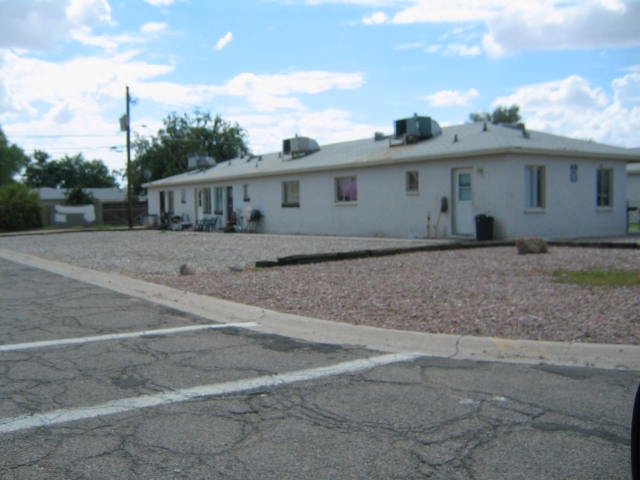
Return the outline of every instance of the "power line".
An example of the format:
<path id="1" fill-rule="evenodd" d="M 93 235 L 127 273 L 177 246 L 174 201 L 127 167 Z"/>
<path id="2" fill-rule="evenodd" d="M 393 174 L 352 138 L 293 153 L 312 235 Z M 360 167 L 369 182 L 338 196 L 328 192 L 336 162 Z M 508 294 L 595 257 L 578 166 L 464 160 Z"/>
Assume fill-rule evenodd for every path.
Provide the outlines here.
<path id="1" fill-rule="evenodd" d="M 18 135 L 11 135 L 11 138 L 21 138 L 25 139 L 34 138 L 50 138 L 54 139 L 65 138 L 82 138 L 107 137 L 118 137 L 118 132 L 113 134 L 40 134 Z"/>

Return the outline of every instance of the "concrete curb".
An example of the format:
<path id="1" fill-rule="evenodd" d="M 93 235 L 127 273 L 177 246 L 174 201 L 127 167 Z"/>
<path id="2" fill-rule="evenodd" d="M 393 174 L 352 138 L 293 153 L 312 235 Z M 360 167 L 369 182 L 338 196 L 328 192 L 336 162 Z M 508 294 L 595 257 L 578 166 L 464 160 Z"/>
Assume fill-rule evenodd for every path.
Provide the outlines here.
<path id="1" fill-rule="evenodd" d="M 260 332 L 276 334 L 314 342 L 356 345 L 387 352 L 416 352 L 435 357 L 528 364 L 546 364 L 640 371 L 640 346 L 537 341 L 421 333 L 354 325 L 281 313 L 175 289 L 116 274 L 101 272 L 12 251 L 0 249 L 0 257 L 10 261 L 51 272 L 79 281 L 203 317 L 211 321 L 224 323 L 253 321 L 259 324 L 252 329 Z"/>

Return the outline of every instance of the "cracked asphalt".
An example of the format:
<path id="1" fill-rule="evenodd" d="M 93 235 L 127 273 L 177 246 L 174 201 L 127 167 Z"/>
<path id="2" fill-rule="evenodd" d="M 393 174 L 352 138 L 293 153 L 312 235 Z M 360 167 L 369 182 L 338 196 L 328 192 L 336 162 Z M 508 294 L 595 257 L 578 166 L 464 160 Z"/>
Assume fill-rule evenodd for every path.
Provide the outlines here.
<path id="1" fill-rule="evenodd" d="M 483 362 L 418 356 L 349 369 L 354 362 L 384 358 L 384 353 L 350 345 L 315 343 L 255 331 L 238 326 L 153 334 L 154 330 L 211 324 L 211 320 L 6 260 L 0 258 L 0 345 L 16 349 L 0 350 L 0 479 L 411 479 L 629 479 L 629 438 L 633 400 L 640 378 L 639 371 Z M 77 343 L 22 347 L 26 343 L 61 339 L 79 339 Z M 88 342 L 82 339 L 132 332 L 144 334 Z M 107 407 L 127 400 L 128 409 L 110 412 Z M 308 377 L 309 372 L 325 372 L 325 367 L 345 368 Z M 45 424 L 28 423 L 45 414 Z M 278 381 L 251 383 L 255 379 L 274 379 Z M 218 392 L 217 385 L 232 386 Z M 159 400 L 152 405 L 140 399 Z"/>

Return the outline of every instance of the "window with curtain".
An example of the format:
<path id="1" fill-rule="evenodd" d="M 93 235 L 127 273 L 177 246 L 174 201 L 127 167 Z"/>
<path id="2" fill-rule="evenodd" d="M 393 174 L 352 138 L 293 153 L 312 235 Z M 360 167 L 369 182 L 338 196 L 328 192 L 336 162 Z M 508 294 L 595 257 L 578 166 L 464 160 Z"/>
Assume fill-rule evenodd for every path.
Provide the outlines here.
<path id="1" fill-rule="evenodd" d="M 356 202 L 358 198 L 357 191 L 357 180 L 355 176 L 350 176 L 346 177 L 337 177 L 335 180 L 335 198 L 336 202 L 342 203 L 351 202 Z"/>

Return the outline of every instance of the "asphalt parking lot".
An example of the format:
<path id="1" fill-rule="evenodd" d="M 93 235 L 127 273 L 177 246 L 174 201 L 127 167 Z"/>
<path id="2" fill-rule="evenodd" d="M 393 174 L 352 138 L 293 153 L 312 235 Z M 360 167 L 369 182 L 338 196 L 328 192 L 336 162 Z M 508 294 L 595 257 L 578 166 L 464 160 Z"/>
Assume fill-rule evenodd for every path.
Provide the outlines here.
<path id="1" fill-rule="evenodd" d="M 256 331 L 250 318 L 216 322 L 213 311 L 206 318 L 2 259 L 0 263 L 2 309 L 0 439 L 0 477 L 8 479 L 192 478 L 426 478 L 469 479 L 628 478 L 631 407 L 639 379 L 638 371 L 454 360 L 410 353 L 390 354 L 357 346 L 311 342 Z"/>

